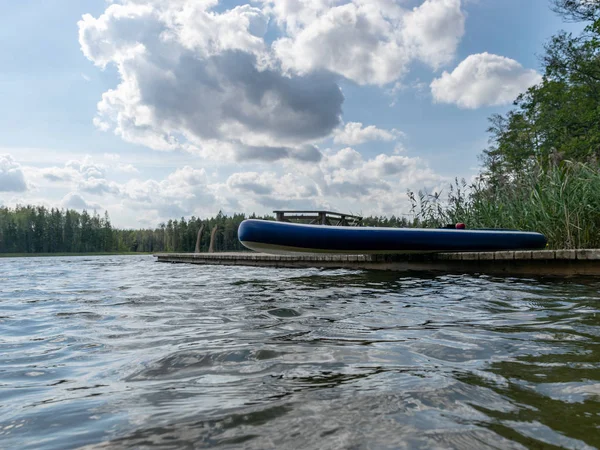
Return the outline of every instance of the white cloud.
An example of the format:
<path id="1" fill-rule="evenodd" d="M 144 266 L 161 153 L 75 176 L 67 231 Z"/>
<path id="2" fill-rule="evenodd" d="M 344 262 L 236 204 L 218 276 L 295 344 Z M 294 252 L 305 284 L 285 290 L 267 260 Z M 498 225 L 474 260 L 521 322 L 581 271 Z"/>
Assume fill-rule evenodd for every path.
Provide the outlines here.
<path id="1" fill-rule="evenodd" d="M 76 193 L 71 192 L 64 197 L 61 202 L 61 206 L 68 209 L 84 210 L 85 209 L 101 209 L 102 207 L 95 203 L 90 203 L 85 200 L 82 196 Z"/>
<path id="2" fill-rule="evenodd" d="M 283 159 L 288 158 L 303 162 L 318 162 L 322 157 L 321 153 L 317 147 L 310 145 L 304 145 L 294 149 L 283 147 L 270 147 L 248 146 L 240 146 L 235 154 L 236 161 L 256 161 L 271 162 Z"/>
<path id="3" fill-rule="evenodd" d="M 143 215 L 152 214 L 160 220 L 170 219 L 204 212 L 217 213 L 219 205 L 211 187 L 208 184 L 205 169 L 197 169 L 187 166 L 170 174 L 164 179 L 160 181 L 152 180 L 141 180 L 133 179 L 119 186 L 119 193 L 126 207 L 138 211 Z"/>
<path id="4" fill-rule="evenodd" d="M 366 160 L 355 150 L 349 147 L 336 152 L 326 151 L 319 165 L 294 166 L 294 171 L 285 171 L 281 174 L 274 172 L 239 172 L 230 176 L 225 186 L 228 193 L 222 196 L 244 197 L 244 209 L 264 211 L 265 208 L 330 208 L 356 211 L 357 205 L 365 208 L 365 213 L 378 214 L 384 213 L 397 214 L 408 211 L 408 202 L 406 192 L 408 188 L 416 190 L 426 188 L 434 190 L 447 181 L 437 174 L 421 159 L 407 156 L 381 154 Z"/>
<path id="5" fill-rule="evenodd" d="M 21 166 L 13 159 L 11 155 L 6 154 L 4 155 L 0 155 L 0 192 L 23 192 L 27 190 L 27 184 Z"/>
<path id="6" fill-rule="evenodd" d="M 385 0 L 355 0 L 348 2 L 321 0 L 294 2 L 287 0 L 264 0 L 278 21 L 289 33 L 275 42 L 273 48 L 284 69 L 290 73 L 304 74 L 320 70 L 324 70 L 339 74 L 360 84 L 384 85 L 398 80 L 408 71 L 410 63 L 415 60 L 423 61 L 435 69 L 453 59 L 459 42 L 464 33 L 465 16 L 461 9 L 461 0 L 427 0 L 411 10 L 403 9 L 399 3 Z"/>
<path id="7" fill-rule="evenodd" d="M 416 58 L 436 69 L 443 65 L 450 63 L 453 59 L 457 48 L 464 33 L 465 23 L 465 15 L 461 9 L 461 0 L 426 0 L 419 7 L 415 7 L 405 18 L 402 34 L 408 46 L 414 53 Z"/>
<path id="8" fill-rule="evenodd" d="M 70 160 L 65 164 L 65 168 L 73 170 L 80 174 L 84 179 L 95 178 L 104 178 L 106 173 L 106 166 L 94 162 L 91 157 L 87 156 L 80 160 Z"/>
<path id="9" fill-rule="evenodd" d="M 461 8 L 461 0 L 427 0 L 412 9 L 390 0 L 258 0 L 226 10 L 216 10 L 217 0 L 140 1 L 122 0 L 107 6 L 103 14 L 96 18 L 86 13 L 79 23 L 79 39 L 84 55 L 99 67 L 116 66 L 121 83 L 103 94 L 93 123 L 101 130 L 114 132 L 125 140 L 159 150 L 183 149 L 220 161 L 303 159 L 306 147 L 331 135 L 341 122 L 343 96 L 337 82 L 341 76 L 361 84 L 383 85 L 399 81 L 415 61 L 421 61 L 436 69 L 452 60 L 464 31 L 465 15 Z M 281 28 L 279 35 L 272 44 L 266 34 L 271 19 Z"/>
<path id="10" fill-rule="evenodd" d="M 296 34 L 303 30 L 305 25 L 314 21 L 330 8 L 343 2 L 339 0 L 261 0 L 267 13 L 274 16 L 279 26 L 290 34 Z"/>
<path id="11" fill-rule="evenodd" d="M 94 122 L 101 130 L 112 130 L 126 140 L 160 150 L 185 149 L 202 153 L 206 148 L 226 148 L 226 152 L 208 151 L 212 157 L 241 160 L 247 152 L 259 159 L 263 152 L 270 161 L 275 153 L 281 158 L 295 158 L 298 154 L 303 155 L 302 146 L 327 136 L 339 124 L 343 97 L 333 75 L 321 74 L 287 77 L 270 63 L 269 51 L 264 42 L 267 18 L 260 9 L 246 5 L 219 13 L 209 10 L 216 2 L 177 1 L 163 2 L 111 4 L 98 19 L 86 14 L 79 24 L 79 37 L 83 53 L 100 68 L 113 63 L 119 71 L 121 82 L 117 87 L 104 93 Z"/>
<path id="12" fill-rule="evenodd" d="M 365 159 L 353 153 L 353 149 L 345 149 L 333 154 L 328 153 L 320 165 L 320 173 L 313 174 L 314 179 L 321 179 L 319 184 L 322 194 L 329 203 L 338 205 L 347 210 L 355 213 L 381 215 L 381 214 L 396 215 L 409 213 L 410 207 L 406 193 L 408 189 L 415 190 L 426 189 L 432 191 L 438 190 L 449 181 L 433 171 L 426 162 L 418 158 L 399 155 L 392 155 L 380 154 L 373 158 Z"/>
<path id="13" fill-rule="evenodd" d="M 484 106 L 492 106 L 508 104 L 515 100 L 518 95 L 541 81 L 542 77 L 534 70 L 526 69 L 516 61 L 505 57 L 487 53 L 482 53 L 469 56 L 456 67 L 452 73 L 444 72 L 440 78 L 434 80 L 431 84 L 432 96 L 437 103 L 448 103 L 455 104 L 462 108 L 475 109 Z"/>
<path id="14" fill-rule="evenodd" d="M 322 164 L 323 167 L 336 169 L 338 168 L 347 169 L 351 169 L 356 167 L 362 164 L 363 160 L 362 155 L 354 149 L 348 147 L 343 149 L 342 149 L 335 153 L 328 154 Z"/>
<path id="15" fill-rule="evenodd" d="M 334 142 L 349 145 L 358 145 L 370 141 L 378 140 L 387 141 L 391 141 L 403 135 L 400 131 L 393 129 L 391 132 L 386 130 L 380 129 L 372 125 L 364 127 L 362 123 L 358 122 L 350 122 L 345 124 L 344 128 L 339 129 L 334 132 Z"/>
<path id="16" fill-rule="evenodd" d="M 245 193 L 250 192 L 257 195 L 267 195 L 272 194 L 274 190 L 274 186 L 278 184 L 274 179 L 274 174 L 270 173 L 264 173 L 260 174 L 256 172 L 248 172 L 244 173 L 236 173 L 230 176 L 227 181 L 228 187 L 233 191 Z"/>
<path id="17" fill-rule="evenodd" d="M 343 197 L 348 196 L 358 198 L 379 192 L 399 191 L 404 196 L 408 187 L 421 184 L 425 186 L 439 183 L 441 179 L 421 159 L 407 156 L 379 154 L 374 158 L 365 161 L 361 158 L 360 163 L 349 166 L 345 163 L 343 158 L 339 158 L 340 154 L 334 154 L 322 166 L 325 184 L 323 188 L 325 193 Z M 344 165 L 336 167 L 332 161 L 342 161 Z"/>
<path id="18" fill-rule="evenodd" d="M 110 178 L 111 169 L 95 162 L 90 158 L 69 161 L 64 167 L 37 168 L 24 166 L 25 174 L 39 185 L 39 192 L 52 192 L 56 200 L 43 200 L 50 206 L 59 206 L 80 209 L 107 209 L 117 225 L 131 227 L 154 226 L 167 220 L 194 215 L 202 217 L 213 216 L 220 210 L 228 212 L 265 213 L 281 208 L 302 209 L 324 208 L 368 214 L 399 214 L 408 212 L 406 189 L 435 188 L 445 180 L 432 171 L 423 160 L 406 155 L 382 154 L 367 159 L 350 146 L 337 151 L 326 149 L 322 153 L 319 161 L 308 164 L 301 164 L 289 159 L 281 165 L 264 170 L 262 165 L 252 170 L 240 170 L 230 175 L 226 181 L 218 181 L 218 174 L 209 176 L 205 169 L 185 166 L 157 179 L 131 179 L 125 182 L 115 182 Z M 41 203 L 39 199 L 28 196 L 21 201 Z M 56 177 L 52 182 L 49 175 Z"/>
<path id="19" fill-rule="evenodd" d="M 267 30 L 268 18 L 260 9 L 247 4 L 236 7 L 219 14 L 209 11 L 210 7 L 215 6 L 217 2 L 191 2 L 187 1 L 182 8 L 167 8 L 164 12 L 164 22 L 168 27 L 166 33 L 175 38 L 187 48 L 193 50 L 204 57 L 214 56 L 230 50 L 247 52 L 255 55 L 260 58 L 265 54 L 266 46 L 263 38 Z"/>
<path id="20" fill-rule="evenodd" d="M 131 164 L 118 164 L 116 168 L 118 169 L 116 170 L 126 173 L 133 173 L 131 174 L 139 173 L 139 170 Z"/>
<path id="21" fill-rule="evenodd" d="M 87 156 L 80 160 L 70 160 L 65 163 L 64 167 L 48 167 L 40 170 L 41 176 L 46 180 L 55 183 L 66 184 L 79 191 L 91 193 L 97 195 L 102 195 L 106 193 L 117 194 L 119 189 L 117 184 L 106 179 L 107 173 L 107 167 L 102 164 L 95 163 L 91 157 Z"/>
<path id="22" fill-rule="evenodd" d="M 120 191 L 119 185 L 104 178 L 89 177 L 84 179 L 79 182 L 77 186 L 79 190 L 85 192 L 100 196 L 105 194 L 109 194 L 118 195 Z"/>
<path id="23" fill-rule="evenodd" d="M 75 169 L 67 167 L 50 167 L 40 170 L 42 177 L 51 182 L 70 182 L 79 177 L 79 172 Z"/>
<path id="24" fill-rule="evenodd" d="M 113 168 L 94 162 L 89 156 L 79 160 L 70 160 L 62 167 L 48 167 L 40 169 L 27 167 L 27 174 L 41 184 L 41 189 L 51 188 L 54 194 L 61 192 L 68 192 L 54 201 L 62 206 L 78 209 L 107 209 L 112 213 L 116 211 L 121 219 L 115 218 L 124 226 L 157 225 L 160 221 L 202 213 L 215 215 L 226 201 L 216 199 L 213 186 L 209 185 L 205 170 L 185 166 L 170 173 L 162 179 L 143 179 L 133 178 L 125 182 L 117 182 L 110 179 L 110 175 L 117 171 L 118 167 Z M 102 206 L 89 198 L 94 199 L 101 199 Z M 109 158 L 112 161 L 119 161 L 119 157 Z M 126 225 L 122 220 L 127 220 Z"/>
<path id="25" fill-rule="evenodd" d="M 79 23 L 79 40 L 83 54 L 98 67 L 114 66 L 120 82 L 101 96 L 94 121 L 98 129 L 115 133 L 124 140 L 159 150 L 184 150 L 212 160 L 203 162 L 205 169 L 186 166 L 158 179 L 141 179 L 134 160 L 124 161 L 116 154 L 105 154 L 101 164 L 78 159 L 63 166 L 43 169 L 46 182 L 76 196 L 97 199 L 111 211 L 129 211 L 129 217 L 151 223 L 182 216 L 212 214 L 229 207 L 246 212 L 265 212 L 265 208 L 334 206 L 341 210 L 363 205 L 372 213 L 398 212 L 406 202 L 406 188 L 434 187 L 444 181 L 419 158 L 410 157 L 398 141 L 402 132 L 354 122 L 341 125 L 344 96 L 338 84 L 343 77 L 356 83 L 383 86 L 396 96 L 412 64 L 419 61 L 436 70 L 452 62 L 464 30 L 465 15 L 462 0 L 420 0 L 416 8 L 408 7 L 417 1 L 370 0 L 248 0 L 246 5 L 225 10 L 217 0 L 111 0 L 100 17 L 85 15 Z M 395 153 L 366 157 L 351 147 L 375 140 L 389 142 Z M 329 137 L 345 148 L 335 151 L 317 148 Z M 219 178 L 218 166 L 228 162 L 227 181 Z M 280 28 L 275 34 L 271 22 Z M 130 173 L 129 181 L 121 182 Z"/>
<path id="26" fill-rule="evenodd" d="M 259 208 L 311 208 L 323 205 L 324 199 L 319 194 L 316 182 L 309 177 L 299 173 L 289 173 L 279 174 L 272 172 L 259 173 L 255 172 L 244 172 L 233 174 L 227 181 L 227 186 L 231 192 L 252 199 Z"/>

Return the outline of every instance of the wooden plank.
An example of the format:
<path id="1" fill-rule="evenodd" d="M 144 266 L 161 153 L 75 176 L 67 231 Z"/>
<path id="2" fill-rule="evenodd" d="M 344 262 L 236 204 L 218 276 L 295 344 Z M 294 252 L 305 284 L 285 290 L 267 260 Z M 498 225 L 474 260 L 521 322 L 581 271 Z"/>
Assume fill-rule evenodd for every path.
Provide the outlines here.
<path id="1" fill-rule="evenodd" d="M 575 276 L 579 275 L 600 276 L 600 250 L 595 249 L 587 250 L 571 250 L 520 252 L 500 252 L 420 254 L 395 254 L 365 255 L 317 254 L 273 255 L 249 252 L 229 253 L 202 253 L 198 254 L 186 253 L 164 253 L 155 255 L 159 262 L 203 264 L 234 265 L 247 265 L 267 267 L 306 268 L 314 267 L 401 271 L 430 271 L 452 273 L 484 273 L 504 275 Z"/>

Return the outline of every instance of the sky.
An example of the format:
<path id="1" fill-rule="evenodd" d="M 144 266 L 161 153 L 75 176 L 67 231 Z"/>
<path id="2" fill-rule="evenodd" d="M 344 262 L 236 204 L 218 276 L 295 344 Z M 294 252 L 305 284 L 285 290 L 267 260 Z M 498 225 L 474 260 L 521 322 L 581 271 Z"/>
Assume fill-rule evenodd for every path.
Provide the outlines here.
<path id="1" fill-rule="evenodd" d="M 91 0 L 85 2 L 20 0 L 1 4 L 0 23 L 0 206 L 31 204 L 108 213 L 114 225 L 122 227 L 153 227 L 169 219 L 214 216 L 218 211 L 265 214 L 277 209 L 325 209 L 363 215 L 401 215 L 411 213 L 406 191 L 444 192 L 455 177 L 470 180 L 481 171 L 478 157 L 487 146 L 487 117 L 508 111 L 517 96 L 541 80 L 540 56 L 545 42 L 560 29 L 573 30 L 551 11 L 549 0 Z"/>

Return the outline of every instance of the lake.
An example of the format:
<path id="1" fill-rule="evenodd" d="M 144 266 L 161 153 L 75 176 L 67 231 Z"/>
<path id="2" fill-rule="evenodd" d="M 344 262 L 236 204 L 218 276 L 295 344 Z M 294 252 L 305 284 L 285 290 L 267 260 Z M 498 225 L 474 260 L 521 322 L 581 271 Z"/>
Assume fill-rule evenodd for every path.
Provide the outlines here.
<path id="1" fill-rule="evenodd" d="M 0 258 L 0 449 L 132 448 L 369 449 L 424 448 L 565 448 L 580 449 L 600 447 L 600 280 L 511 278 L 307 269 L 283 269 L 159 264 L 150 256 Z"/>

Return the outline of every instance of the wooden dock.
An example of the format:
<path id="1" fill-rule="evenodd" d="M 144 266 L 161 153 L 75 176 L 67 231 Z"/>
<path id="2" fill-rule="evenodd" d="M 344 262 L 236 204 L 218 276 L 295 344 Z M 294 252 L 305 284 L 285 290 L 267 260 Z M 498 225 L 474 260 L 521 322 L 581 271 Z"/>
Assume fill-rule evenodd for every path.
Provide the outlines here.
<path id="1" fill-rule="evenodd" d="M 600 276 L 600 249 L 583 250 L 504 251 L 500 252 L 448 253 L 389 255 L 351 255 L 317 254 L 276 255 L 249 252 L 227 253 L 163 253 L 155 254 L 159 262 L 207 265 L 221 265 L 290 268 L 321 268 L 363 270 L 378 270 L 403 272 L 414 271 L 429 271 L 449 273 L 474 273 L 496 275 L 535 276 Z"/>

